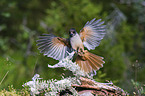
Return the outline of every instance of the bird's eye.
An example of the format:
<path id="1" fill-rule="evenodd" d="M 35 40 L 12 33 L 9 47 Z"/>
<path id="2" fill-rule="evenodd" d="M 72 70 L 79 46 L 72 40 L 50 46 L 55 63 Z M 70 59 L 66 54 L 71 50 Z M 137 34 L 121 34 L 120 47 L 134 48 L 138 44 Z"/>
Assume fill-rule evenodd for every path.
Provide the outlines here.
<path id="1" fill-rule="evenodd" d="M 75 31 L 72 32 L 75 33 Z"/>

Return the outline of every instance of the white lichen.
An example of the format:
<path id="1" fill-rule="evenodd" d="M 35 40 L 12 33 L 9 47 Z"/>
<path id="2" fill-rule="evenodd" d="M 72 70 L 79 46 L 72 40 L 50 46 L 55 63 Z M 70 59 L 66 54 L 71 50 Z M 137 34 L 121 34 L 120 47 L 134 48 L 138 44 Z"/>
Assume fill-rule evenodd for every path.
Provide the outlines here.
<path id="1" fill-rule="evenodd" d="M 75 63 L 77 62 L 72 62 L 72 58 L 74 54 L 74 50 L 73 52 L 68 54 L 70 55 L 65 58 L 59 61 L 60 62 L 54 65 L 53 66 L 48 64 L 49 69 L 50 68 L 54 68 L 63 67 L 65 68 L 66 71 L 66 69 L 71 71 L 73 74 L 74 75 L 78 77 L 81 76 L 86 76 L 90 78 L 92 78 L 92 74 L 90 74 L 90 75 L 82 70 L 81 69 L 79 65 L 77 64 Z"/>
<path id="2" fill-rule="evenodd" d="M 51 68 L 64 67 L 66 69 L 71 71 L 75 77 L 62 78 L 62 80 L 52 80 L 54 79 L 48 80 L 42 80 L 44 79 L 40 78 L 40 75 L 38 74 L 34 75 L 34 78 L 33 76 L 32 81 L 27 82 L 23 85 L 21 86 L 26 87 L 28 87 L 31 93 L 31 95 L 35 96 L 36 95 L 43 94 L 47 96 L 58 96 L 61 92 L 66 90 L 66 89 L 70 91 L 74 95 L 72 96 L 77 96 L 78 94 L 75 89 L 70 85 L 75 84 L 81 85 L 79 84 L 81 84 L 79 79 L 78 78 L 82 76 L 84 77 L 86 76 L 90 78 L 92 76 L 90 76 L 86 73 L 80 69 L 80 67 L 76 63 L 71 60 L 74 54 L 74 52 L 68 54 L 70 55 L 65 58 L 59 61 L 60 62 L 52 66 L 48 64 L 48 67 Z"/>
<path id="3" fill-rule="evenodd" d="M 80 84 L 80 83 L 79 79 L 78 81 L 76 77 L 71 78 L 71 77 L 63 79 L 58 81 L 59 80 L 52 80 L 54 79 L 50 80 L 41 80 L 43 79 L 38 77 L 41 75 L 37 74 L 33 77 L 32 81 L 30 81 L 26 83 L 23 85 L 21 86 L 25 87 L 29 87 L 29 89 L 31 93 L 31 95 L 35 96 L 36 95 L 41 94 L 39 93 L 43 94 L 42 93 L 46 96 L 57 96 L 61 93 L 60 92 L 67 90 L 66 89 L 70 90 L 73 95 L 76 96 L 78 95 L 76 91 L 71 85 L 74 84 Z"/>

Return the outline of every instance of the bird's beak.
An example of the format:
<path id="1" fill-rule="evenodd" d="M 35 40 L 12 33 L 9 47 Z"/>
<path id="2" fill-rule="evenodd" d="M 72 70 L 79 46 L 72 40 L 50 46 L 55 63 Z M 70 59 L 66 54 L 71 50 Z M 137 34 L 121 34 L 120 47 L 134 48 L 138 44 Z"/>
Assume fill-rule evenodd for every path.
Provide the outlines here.
<path id="1" fill-rule="evenodd" d="M 70 34 L 70 37 L 73 37 L 73 34 Z"/>
<path id="2" fill-rule="evenodd" d="M 74 33 L 72 31 L 70 34 L 70 37 L 73 37 Z"/>

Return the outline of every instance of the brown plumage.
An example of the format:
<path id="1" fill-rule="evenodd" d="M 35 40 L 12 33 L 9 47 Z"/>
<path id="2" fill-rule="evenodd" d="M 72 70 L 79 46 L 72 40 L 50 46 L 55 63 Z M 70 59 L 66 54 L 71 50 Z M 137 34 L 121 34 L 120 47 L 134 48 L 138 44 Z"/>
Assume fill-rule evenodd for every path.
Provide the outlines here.
<path id="1" fill-rule="evenodd" d="M 76 59 L 76 62 L 82 69 L 83 70 L 88 73 L 94 71 L 95 70 L 99 70 L 102 66 L 103 68 L 103 64 L 106 63 L 101 59 L 105 59 L 104 58 L 91 53 L 86 50 L 85 51 L 79 54 L 79 52 Z"/>
<path id="2" fill-rule="evenodd" d="M 50 34 L 43 34 L 43 36 L 39 36 L 39 40 L 37 40 L 38 44 L 36 45 L 41 46 L 37 49 L 42 50 L 39 52 L 43 53 L 49 57 L 51 57 L 57 60 L 60 60 L 68 56 L 68 52 L 70 52 L 75 51 L 77 55 L 75 62 L 76 60 L 76 62 L 80 67 L 83 71 L 88 73 L 94 71 L 94 70 L 98 70 L 102 67 L 105 62 L 101 59 L 103 59 L 103 57 L 98 56 L 89 52 L 86 50 L 84 50 L 84 46 L 85 47 L 89 50 L 91 49 L 95 49 L 95 47 L 99 46 L 100 42 L 103 38 L 106 32 L 105 31 L 105 25 L 101 25 L 105 22 L 101 22 L 100 23 L 101 19 L 95 21 L 95 17 L 93 20 L 87 22 L 80 32 L 80 34 L 78 34 L 74 28 L 71 28 L 69 31 L 70 38 L 66 39 L 59 37 L 54 36 L 56 35 Z"/>

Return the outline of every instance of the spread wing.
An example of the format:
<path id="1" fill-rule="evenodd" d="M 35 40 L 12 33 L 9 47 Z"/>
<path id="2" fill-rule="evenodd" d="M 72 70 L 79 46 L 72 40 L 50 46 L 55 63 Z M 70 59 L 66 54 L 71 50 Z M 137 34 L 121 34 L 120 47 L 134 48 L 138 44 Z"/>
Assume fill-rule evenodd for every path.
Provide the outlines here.
<path id="1" fill-rule="evenodd" d="M 105 22 L 100 20 L 102 19 L 97 20 L 96 21 L 94 17 L 94 19 L 89 22 L 89 21 L 86 23 L 82 30 L 80 30 L 80 36 L 82 40 L 84 45 L 88 50 L 93 49 L 95 49 L 95 47 L 99 46 L 100 42 L 103 38 L 106 33 L 105 31 L 106 29 L 105 30 L 105 25 L 101 25 Z"/>
<path id="2" fill-rule="evenodd" d="M 46 57 L 52 57 L 53 59 L 60 60 L 66 57 L 67 55 L 68 57 L 68 52 L 72 52 L 72 49 L 70 45 L 69 39 L 59 38 L 61 37 L 56 37 L 55 35 L 51 34 L 44 34 L 41 36 L 39 36 L 39 40 L 36 41 L 38 42 L 37 46 L 39 46 L 40 53 L 45 53 L 43 54 L 48 56 Z"/>

